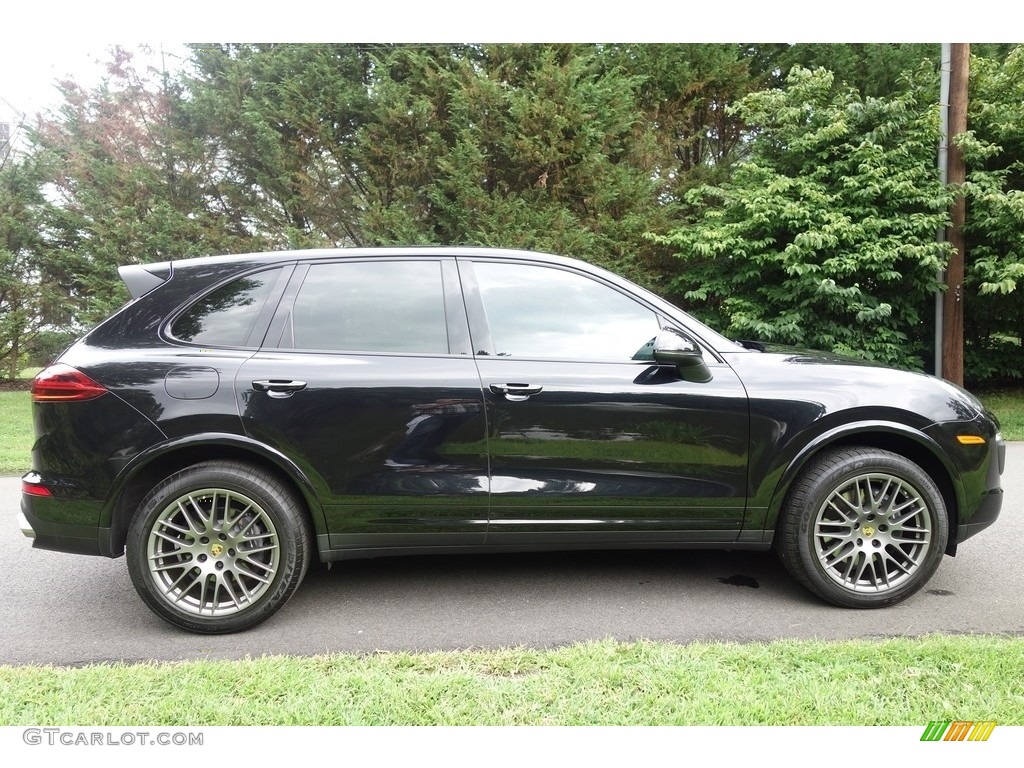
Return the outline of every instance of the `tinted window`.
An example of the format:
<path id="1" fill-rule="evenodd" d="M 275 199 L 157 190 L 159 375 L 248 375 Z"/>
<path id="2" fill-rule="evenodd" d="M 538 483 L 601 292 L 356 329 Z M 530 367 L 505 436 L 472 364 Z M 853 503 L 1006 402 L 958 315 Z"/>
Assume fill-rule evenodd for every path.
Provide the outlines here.
<path id="1" fill-rule="evenodd" d="M 293 339 L 295 348 L 324 350 L 447 354 L 449 350 L 447 333 L 441 265 L 438 261 L 399 262 L 382 261 L 323 264 L 311 266 L 297 297 L 292 314 Z"/>
<path id="2" fill-rule="evenodd" d="M 477 262 L 474 268 L 490 327 L 495 354 L 502 356 L 571 359 L 649 359 L 649 351 L 642 348 L 660 331 L 656 313 L 616 290 L 591 278 L 563 270 L 527 265 Z"/>
<path id="3" fill-rule="evenodd" d="M 171 331 L 173 336 L 181 340 L 211 346 L 245 346 L 251 331 L 280 273 L 280 268 L 262 272 L 235 280 L 213 291 L 194 305 L 175 321 Z"/>

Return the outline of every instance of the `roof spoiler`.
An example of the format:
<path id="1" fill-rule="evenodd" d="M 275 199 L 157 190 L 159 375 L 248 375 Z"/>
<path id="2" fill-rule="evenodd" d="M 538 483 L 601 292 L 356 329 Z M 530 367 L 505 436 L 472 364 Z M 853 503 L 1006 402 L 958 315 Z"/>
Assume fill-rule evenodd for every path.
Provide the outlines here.
<path id="1" fill-rule="evenodd" d="M 173 273 L 172 262 L 168 261 L 159 263 L 126 265 L 118 268 L 119 275 L 129 290 L 132 299 L 137 299 L 170 279 Z"/>

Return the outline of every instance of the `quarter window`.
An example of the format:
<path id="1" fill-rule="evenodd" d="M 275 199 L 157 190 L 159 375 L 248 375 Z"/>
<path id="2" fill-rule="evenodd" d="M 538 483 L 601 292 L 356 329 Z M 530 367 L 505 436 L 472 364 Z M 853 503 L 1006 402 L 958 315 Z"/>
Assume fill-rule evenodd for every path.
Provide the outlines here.
<path id="1" fill-rule="evenodd" d="M 649 342 L 659 331 L 658 317 L 654 312 L 609 286 L 579 274 L 563 270 L 530 265 L 476 262 L 474 269 L 489 324 L 494 350 L 481 352 L 505 357 L 561 359 L 607 359 L 612 360 L 651 359 Z"/>
<path id="2" fill-rule="evenodd" d="M 294 348 L 338 351 L 393 353 L 444 354 L 449 353 L 441 263 L 437 261 L 382 261 L 320 264 L 311 266 L 295 301 L 291 319 Z"/>
<path id="3" fill-rule="evenodd" d="M 171 335 L 180 340 L 203 345 L 223 347 L 235 347 L 246 346 L 253 327 L 281 271 L 277 268 L 237 279 L 209 293 L 178 318 L 171 327 Z"/>

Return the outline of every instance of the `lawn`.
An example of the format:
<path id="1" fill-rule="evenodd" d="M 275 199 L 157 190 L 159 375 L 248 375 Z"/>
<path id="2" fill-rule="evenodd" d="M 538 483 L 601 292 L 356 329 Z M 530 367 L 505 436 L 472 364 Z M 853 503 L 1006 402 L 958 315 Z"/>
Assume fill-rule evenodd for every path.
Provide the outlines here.
<path id="1" fill-rule="evenodd" d="M 203 661 L 171 664 L 101 665 L 80 668 L 0 667 L 0 725 L 144 725 L 191 726 L 242 725 L 650 725 L 923 725 L 934 720 L 995 720 L 1001 725 L 1024 725 L 1024 638 L 931 636 L 926 638 L 836 642 L 781 641 L 763 644 L 691 644 L 594 642 L 550 650 L 511 649 L 444 653 L 385 653 L 304 658 L 272 657 L 238 661 Z"/>
<path id="2" fill-rule="evenodd" d="M 1024 389 L 1019 389 L 1002 390 L 982 393 L 978 396 L 983 402 L 1000 420 L 1002 433 L 1006 440 L 1024 440 Z"/>
<path id="3" fill-rule="evenodd" d="M 33 440 L 33 435 L 30 394 L 26 391 L 0 391 L 0 466 L 0 474 L 19 474 L 30 469 L 30 453 Z"/>

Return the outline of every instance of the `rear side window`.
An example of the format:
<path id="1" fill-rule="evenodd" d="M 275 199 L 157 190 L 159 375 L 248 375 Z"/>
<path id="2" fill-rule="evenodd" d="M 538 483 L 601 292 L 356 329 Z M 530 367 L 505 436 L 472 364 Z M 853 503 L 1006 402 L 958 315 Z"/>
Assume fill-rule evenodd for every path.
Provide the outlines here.
<path id="1" fill-rule="evenodd" d="M 246 346 L 253 327 L 282 270 L 278 268 L 237 279 L 218 288 L 193 305 L 173 323 L 171 334 L 179 340 L 208 346 L 235 347 Z"/>
<path id="2" fill-rule="evenodd" d="M 291 318 L 293 344 L 295 349 L 384 353 L 449 354 L 441 262 L 437 261 L 381 261 L 319 264 L 311 266 L 295 301 Z"/>

